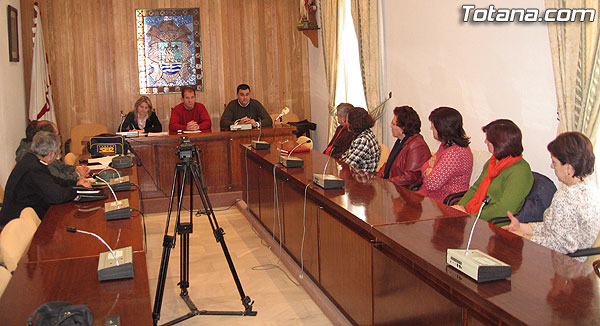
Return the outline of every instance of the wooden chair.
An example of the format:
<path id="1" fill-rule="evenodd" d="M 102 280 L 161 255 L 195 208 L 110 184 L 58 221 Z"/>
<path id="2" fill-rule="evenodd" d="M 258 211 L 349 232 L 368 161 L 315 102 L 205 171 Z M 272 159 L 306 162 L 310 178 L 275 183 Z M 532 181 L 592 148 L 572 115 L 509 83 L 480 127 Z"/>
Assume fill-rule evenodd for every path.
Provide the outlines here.
<path id="1" fill-rule="evenodd" d="M 74 154 L 78 157 L 82 154 L 85 145 L 81 144 L 84 137 L 89 137 L 104 133 L 108 133 L 108 129 L 105 125 L 99 124 L 82 124 L 74 126 L 71 130 L 70 139 L 70 152 Z"/>
<path id="2" fill-rule="evenodd" d="M 31 223 L 25 220 L 17 218 L 10 221 L 4 228 L 0 234 L 0 250 L 6 267 L 11 273 L 15 270 L 20 259 L 32 240 L 35 230 Z"/>
<path id="3" fill-rule="evenodd" d="M 295 122 L 299 121 L 299 117 L 295 113 L 291 112 L 286 115 L 285 115 L 281 118 L 282 120 L 281 124 L 285 124 L 289 122 Z M 276 123 L 275 119 L 279 116 L 279 113 L 273 113 L 275 114 L 270 114 L 271 119 L 272 119 L 274 124 Z"/>
<path id="4" fill-rule="evenodd" d="M 310 138 L 305 136 L 301 136 L 297 138 L 296 143 L 299 144 L 308 140 L 310 140 Z M 312 150 L 313 148 L 313 143 L 311 139 L 311 142 L 303 144 L 302 147 L 305 147 Z"/>
<path id="5" fill-rule="evenodd" d="M 3 267 L 0 267 L 0 297 L 1 297 L 12 276 L 11 272 L 7 269 Z"/>
<path id="6" fill-rule="evenodd" d="M 24 220 L 31 224 L 34 228 L 36 231 L 41 222 L 41 221 L 38 216 L 34 209 L 31 207 L 26 207 L 21 211 L 20 216 L 19 218 Z"/>
<path id="7" fill-rule="evenodd" d="M 376 169 L 378 172 L 381 168 L 387 161 L 389 157 L 390 153 L 390 149 L 385 144 L 381 143 L 382 144 L 379 144 L 381 150 L 380 154 L 380 158 Z"/>

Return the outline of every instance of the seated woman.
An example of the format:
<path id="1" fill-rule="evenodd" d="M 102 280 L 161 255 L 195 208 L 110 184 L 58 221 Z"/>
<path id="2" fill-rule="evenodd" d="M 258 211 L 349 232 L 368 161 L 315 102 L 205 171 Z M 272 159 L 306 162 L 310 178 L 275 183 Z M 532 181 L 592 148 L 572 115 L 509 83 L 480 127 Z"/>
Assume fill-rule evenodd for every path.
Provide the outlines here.
<path id="1" fill-rule="evenodd" d="M 381 167 L 377 174 L 380 178 L 388 179 L 398 186 L 407 186 L 422 181 L 421 166 L 430 159 L 431 153 L 420 132 L 421 122 L 419 117 L 412 107 L 408 106 L 403 106 L 394 108 L 394 117 L 390 125 L 391 129 L 392 135 L 397 138 L 388 158 L 386 164 Z"/>
<path id="2" fill-rule="evenodd" d="M 554 196 L 550 205 L 544 212 L 542 222 L 528 223 L 520 223 L 511 212 L 506 212 L 512 223 L 504 228 L 544 246 L 564 254 L 571 253 L 579 249 L 583 249 L 592 247 L 600 231 L 600 194 L 593 181 L 584 178 L 594 171 L 595 158 L 590 140 L 584 135 L 578 132 L 567 132 L 561 134 L 546 147 L 551 155 L 551 167 L 561 184 Z M 579 260 L 584 261 L 587 257 L 578 257 Z"/>
<path id="3" fill-rule="evenodd" d="M 373 119 L 365 109 L 358 107 L 349 109 L 347 121 L 349 130 L 352 132 L 354 139 L 351 143 L 349 148 L 342 157 L 342 161 L 363 171 L 372 173 L 376 172 L 376 168 L 379 161 L 381 150 L 374 134 L 370 129 L 375 123 Z"/>
<path id="4" fill-rule="evenodd" d="M 70 201 L 76 197 L 76 192 L 71 186 L 78 185 L 90 187 L 90 182 L 85 179 L 80 179 L 76 182 L 57 178 L 52 175 L 48 167 L 58 158 L 60 142 L 58 136 L 53 133 L 45 131 L 40 131 L 33 138 L 31 146 L 31 152 L 26 153 L 13 169 L 7 181 L 2 210 L 0 214 L 0 226 L 4 226 L 11 220 L 19 217 L 21 211 L 26 207 L 32 207 L 40 218 L 43 218 L 50 205 Z"/>
<path id="5" fill-rule="evenodd" d="M 469 146 L 470 142 L 464 131 L 462 117 L 458 111 L 449 107 L 440 107 L 430 112 L 429 119 L 434 139 L 441 142 L 437 151 L 422 167 L 423 183 L 418 193 L 431 198 L 441 203 L 450 194 L 466 191 L 469 187 L 469 183 L 471 175 L 473 162 L 473 156 Z"/>
<path id="6" fill-rule="evenodd" d="M 504 119 L 498 119 L 481 128 L 486 134 L 485 142 L 489 152 L 493 154 L 489 160 L 484 166 L 481 174 L 476 182 L 469 189 L 460 201 L 454 207 L 470 214 L 477 214 L 487 194 L 490 198 L 490 202 L 482 209 L 481 219 L 488 220 L 494 217 L 506 216 L 506 211 L 519 212 L 533 184 L 533 176 L 529 165 L 522 157 L 522 135 L 519 127 L 510 120 Z"/>
<path id="7" fill-rule="evenodd" d="M 133 111 L 129 112 L 120 127 L 118 131 L 135 131 L 148 133 L 149 132 L 162 132 L 162 126 L 156 114 L 152 109 L 152 104 L 150 100 L 147 96 L 141 96 L 135 103 Z"/>
<path id="8" fill-rule="evenodd" d="M 349 131 L 347 123 L 347 116 L 350 109 L 353 108 L 353 105 L 348 103 L 340 103 L 335 110 L 337 110 L 336 114 L 339 124 L 335 131 L 334 135 L 324 152 L 324 154 L 329 155 L 338 160 L 348 149 L 353 139 L 352 137 L 352 133 Z"/>

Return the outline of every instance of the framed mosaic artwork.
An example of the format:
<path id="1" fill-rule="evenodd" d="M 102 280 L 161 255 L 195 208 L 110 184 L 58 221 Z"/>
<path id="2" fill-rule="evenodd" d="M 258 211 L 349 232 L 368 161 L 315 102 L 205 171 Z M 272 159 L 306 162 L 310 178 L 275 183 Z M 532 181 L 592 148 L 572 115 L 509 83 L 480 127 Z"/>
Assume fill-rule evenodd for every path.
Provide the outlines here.
<path id="1" fill-rule="evenodd" d="M 203 91 L 203 73 L 201 49 L 199 8 L 187 8 L 185 9 L 136 9 L 136 25 L 139 80 L 140 94 L 155 94 L 179 92 L 182 87 L 190 86 L 199 91 Z"/>

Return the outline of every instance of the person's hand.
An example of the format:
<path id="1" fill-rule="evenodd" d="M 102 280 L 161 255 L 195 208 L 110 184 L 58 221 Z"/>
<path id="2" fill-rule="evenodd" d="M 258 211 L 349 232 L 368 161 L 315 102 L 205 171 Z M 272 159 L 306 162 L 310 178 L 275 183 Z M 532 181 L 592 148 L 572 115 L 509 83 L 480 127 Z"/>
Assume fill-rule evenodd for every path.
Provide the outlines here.
<path id="1" fill-rule="evenodd" d="M 507 216 L 508 216 L 510 220 L 510 224 L 502 227 L 504 229 L 511 232 L 516 233 L 521 231 L 520 228 L 520 223 L 517 218 L 515 218 L 513 214 L 509 211 L 507 211 Z"/>
<path id="2" fill-rule="evenodd" d="M 239 119 L 239 124 L 247 124 L 251 123 L 250 121 L 251 119 L 246 116 L 243 117 Z"/>
<path id="3" fill-rule="evenodd" d="M 80 165 L 75 167 L 75 171 L 79 174 L 80 178 L 86 178 L 88 175 L 90 171 L 89 167 L 85 165 Z"/>
<path id="4" fill-rule="evenodd" d="M 466 208 L 460 205 L 452 205 L 454 206 L 450 206 L 455 209 L 456 209 L 465 213 L 467 213 L 466 209 L 464 209 Z"/>
<path id="5" fill-rule="evenodd" d="M 258 127 L 258 125 L 256 121 L 254 119 L 250 118 L 248 119 L 248 123 L 249 123 L 254 127 Z"/>
<path id="6" fill-rule="evenodd" d="M 186 128 L 186 130 L 193 131 L 195 131 L 199 129 L 198 123 L 193 120 L 189 122 L 188 121 Z"/>
<path id="7" fill-rule="evenodd" d="M 436 160 L 436 156 L 434 153 L 429 160 L 428 163 L 428 164 L 431 169 L 434 165 Z"/>
<path id="8" fill-rule="evenodd" d="M 89 180 L 85 179 L 79 179 L 76 184 L 79 186 L 82 186 L 87 188 L 91 188 L 91 184 Z"/>

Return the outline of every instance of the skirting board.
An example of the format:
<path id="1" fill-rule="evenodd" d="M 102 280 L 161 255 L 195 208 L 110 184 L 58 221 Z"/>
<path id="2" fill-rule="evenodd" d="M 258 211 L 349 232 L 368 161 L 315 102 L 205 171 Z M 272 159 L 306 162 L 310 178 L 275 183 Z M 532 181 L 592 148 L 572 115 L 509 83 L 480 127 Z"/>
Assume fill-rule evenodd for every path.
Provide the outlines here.
<path id="1" fill-rule="evenodd" d="M 311 278 L 307 276 L 301 279 L 299 277 L 301 269 L 289 254 L 284 249 L 281 255 L 281 260 L 294 278 L 304 289 L 332 323 L 335 325 L 353 325 L 330 299 L 325 295 L 317 285 L 313 282 Z M 245 201 L 239 200 L 236 205 L 260 236 L 269 246 L 274 253 L 278 254 L 279 243 L 273 240 L 272 236 L 256 218 L 248 211 Z"/>

